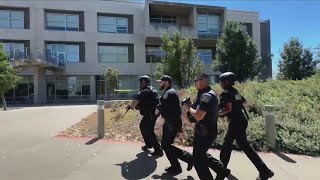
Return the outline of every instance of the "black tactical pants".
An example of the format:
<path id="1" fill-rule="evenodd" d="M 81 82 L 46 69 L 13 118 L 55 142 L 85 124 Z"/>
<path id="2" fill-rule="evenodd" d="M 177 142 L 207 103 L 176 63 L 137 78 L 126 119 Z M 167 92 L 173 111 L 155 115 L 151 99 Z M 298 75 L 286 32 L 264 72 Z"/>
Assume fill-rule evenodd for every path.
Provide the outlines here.
<path id="1" fill-rule="evenodd" d="M 206 129 L 206 127 L 200 127 L 197 123 L 196 128 L 193 144 L 193 163 L 198 175 L 201 180 L 213 180 L 213 178 L 209 170 L 209 167 L 217 173 L 218 173 L 222 172 L 226 170 L 221 162 L 213 157 L 209 154 L 207 152 L 212 146 L 212 145 L 215 140 L 217 135 L 217 131 L 215 132 L 211 132 Z"/>
<path id="2" fill-rule="evenodd" d="M 191 154 L 176 147 L 172 145 L 175 139 L 181 128 L 181 125 L 179 124 L 175 125 L 171 123 L 165 123 L 164 122 L 163 129 L 163 134 L 161 144 L 162 147 L 165 152 L 168 159 L 172 167 L 181 168 L 180 164 L 178 160 L 179 159 L 180 159 L 185 162 L 189 162 L 192 160 L 192 156 Z M 170 120 L 166 120 L 167 122 L 169 121 L 170 122 Z"/>
<path id="3" fill-rule="evenodd" d="M 154 129 L 156 121 L 158 116 L 154 115 L 154 113 L 151 113 L 144 115 L 140 123 L 140 130 L 143 137 L 145 143 L 147 147 L 151 148 L 152 146 L 155 150 L 159 150 L 161 147 L 157 140 L 156 136 L 154 132 Z"/>
<path id="4" fill-rule="evenodd" d="M 262 160 L 250 145 L 247 139 L 246 130 L 248 124 L 246 120 L 242 125 L 230 123 L 229 124 L 228 130 L 226 135 L 224 139 L 224 141 L 220 155 L 220 159 L 226 168 L 228 164 L 230 159 L 232 148 L 233 141 L 236 140 L 237 144 L 239 147 L 247 156 L 255 166 L 260 173 L 262 174 L 270 171 L 263 161 Z"/>

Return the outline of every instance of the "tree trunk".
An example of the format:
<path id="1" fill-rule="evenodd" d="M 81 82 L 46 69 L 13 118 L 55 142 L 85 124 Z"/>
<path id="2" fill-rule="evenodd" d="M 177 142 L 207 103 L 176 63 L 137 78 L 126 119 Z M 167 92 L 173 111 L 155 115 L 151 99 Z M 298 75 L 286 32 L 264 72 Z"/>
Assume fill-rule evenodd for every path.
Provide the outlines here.
<path id="1" fill-rule="evenodd" d="M 1 93 L 1 95 L 3 110 L 6 111 L 7 109 L 6 102 L 5 98 L 4 93 Z"/>

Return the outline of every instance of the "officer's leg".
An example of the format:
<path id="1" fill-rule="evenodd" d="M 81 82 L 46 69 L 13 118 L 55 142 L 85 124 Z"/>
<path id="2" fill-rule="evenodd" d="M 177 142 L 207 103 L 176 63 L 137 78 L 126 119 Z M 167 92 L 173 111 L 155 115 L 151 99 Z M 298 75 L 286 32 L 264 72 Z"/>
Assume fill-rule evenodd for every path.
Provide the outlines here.
<path id="1" fill-rule="evenodd" d="M 248 141 L 247 142 L 247 138 L 245 130 L 241 131 L 236 138 L 236 141 L 241 150 L 244 151 L 244 152 L 251 161 L 255 166 L 260 173 L 262 174 L 269 173 L 270 171 L 269 169 L 258 155 L 250 145 Z"/>
<path id="2" fill-rule="evenodd" d="M 213 180 L 213 178 L 209 170 L 207 158 L 207 152 L 211 145 L 211 143 L 209 146 L 207 141 L 201 137 L 195 134 L 193 146 L 193 160 L 194 166 L 198 175 L 201 180 Z"/>
<path id="3" fill-rule="evenodd" d="M 145 144 L 145 147 L 147 147 L 143 149 L 147 150 L 145 149 L 147 148 L 151 148 L 152 146 L 148 137 L 147 130 L 148 118 L 145 116 L 144 115 L 140 123 L 140 131 L 144 140 Z"/>
<path id="4" fill-rule="evenodd" d="M 228 128 L 228 130 L 224 139 L 224 140 L 220 154 L 220 159 L 224 166 L 225 167 L 227 167 L 228 163 L 229 163 L 232 150 L 232 146 L 234 139 L 234 133 L 233 133 L 231 128 Z"/>
<path id="5" fill-rule="evenodd" d="M 151 121 L 148 121 L 148 123 L 147 128 L 148 126 L 147 131 L 148 133 L 147 134 L 148 138 L 150 142 L 150 143 L 154 149 L 155 150 L 160 150 L 161 148 L 159 143 L 156 137 L 156 134 L 154 133 L 154 129 L 157 118 L 157 116 L 151 115 L 150 114 L 150 119 L 147 119 Z"/>
<path id="6" fill-rule="evenodd" d="M 164 150 L 167 157 L 171 165 L 171 167 L 178 168 L 176 169 L 181 169 L 180 163 L 179 163 L 177 158 L 175 154 L 174 154 L 175 152 L 172 145 L 177 134 L 177 133 L 178 132 L 171 128 L 165 123 L 163 126 L 163 134 L 161 143 L 163 150 Z"/>

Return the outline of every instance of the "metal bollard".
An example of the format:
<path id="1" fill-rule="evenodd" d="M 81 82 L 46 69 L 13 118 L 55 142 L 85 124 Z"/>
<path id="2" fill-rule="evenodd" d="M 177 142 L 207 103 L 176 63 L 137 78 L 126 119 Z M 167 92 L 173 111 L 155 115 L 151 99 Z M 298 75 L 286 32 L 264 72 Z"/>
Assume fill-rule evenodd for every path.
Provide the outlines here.
<path id="1" fill-rule="evenodd" d="M 265 130 L 266 136 L 272 147 L 275 148 L 276 146 L 276 135 L 275 118 L 275 106 L 273 105 L 265 105 Z"/>
<path id="2" fill-rule="evenodd" d="M 97 122 L 97 131 L 98 137 L 99 139 L 103 139 L 105 134 L 105 130 L 104 113 L 104 109 L 105 105 L 104 100 L 98 100 L 97 103 L 97 116 L 98 114 L 97 119 L 98 117 Z"/>

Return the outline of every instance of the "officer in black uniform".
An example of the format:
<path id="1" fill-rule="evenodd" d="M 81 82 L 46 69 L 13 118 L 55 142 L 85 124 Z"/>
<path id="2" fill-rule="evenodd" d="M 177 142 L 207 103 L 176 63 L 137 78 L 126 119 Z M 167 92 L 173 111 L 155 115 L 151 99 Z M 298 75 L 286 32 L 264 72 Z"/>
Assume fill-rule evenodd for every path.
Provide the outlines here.
<path id="1" fill-rule="evenodd" d="M 252 148 L 247 140 L 246 129 L 248 125 L 248 118 L 245 110 L 243 104 L 246 101 L 233 86 L 237 78 L 235 74 L 231 72 L 228 72 L 221 74 L 219 78 L 221 87 L 225 90 L 223 92 L 220 96 L 220 108 L 219 115 L 220 117 L 227 116 L 229 120 L 228 130 L 224 140 L 220 156 L 220 159 L 226 168 L 229 162 L 232 149 L 232 144 L 235 139 L 240 148 L 247 156 L 255 166 L 260 173 L 257 179 L 266 180 L 272 177 L 274 174 L 265 164 L 262 160 Z"/>
<path id="2" fill-rule="evenodd" d="M 140 123 L 140 130 L 144 140 L 145 144 L 146 145 L 142 147 L 142 150 L 146 151 L 151 148 L 154 148 L 154 152 L 151 154 L 154 156 L 163 156 L 163 152 L 160 145 L 157 140 L 156 136 L 154 132 L 155 123 L 158 117 L 158 116 L 155 115 L 155 111 L 157 106 L 159 102 L 158 95 L 157 91 L 151 86 L 150 85 L 150 80 L 149 76 L 144 75 L 139 78 L 140 85 L 140 89 L 138 93 L 135 95 L 133 100 L 131 104 L 129 104 L 127 108 L 132 109 L 139 109 L 140 113 L 143 117 Z"/>
<path id="3" fill-rule="evenodd" d="M 165 120 L 163 127 L 163 134 L 161 143 L 162 147 L 165 152 L 167 157 L 170 162 L 171 166 L 165 169 L 168 173 L 173 174 L 178 174 L 182 172 L 182 171 L 176 152 L 177 148 L 172 145 L 176 136 L 181 130 L 182 125 L 180 101 L 178 96 L 176 90 L 171 87 L 172 83 L 171 76 L 163 75 L 159 81 L 159 89 L 164 91 L 163 95 L 160 98 L 160 103 L 157 109 L 156 115 L 161 115 Z"/>
<path id="4" fill-rule="evenodd" d="M 209 167 L 214 170 L 217 174 L 216 180 L 222 180 L 230 174 L 230 170 L 226 169 L 220 161 L 214 158 L 209 154 L 206 153 L 212 146 L 217 136 L 218 130 L 217 131 L 218 109 L 218 99 L 215 92 L 211 88 L 209 85 L 209 78 L 207 74 L 201 73 L 195 81 L 195 85 L 198 91 L 197 97 L 195 101 L 192 105 L 190 104 L 183 105 L 184 112 L 185 110 L 190 121 L 196 123 L 195 128 L 195 132 L 193 142 L 193 160 L 192 162 L 196 170 L 198 175 L 201 180 L 214 180 L 209 170 Z"/>

